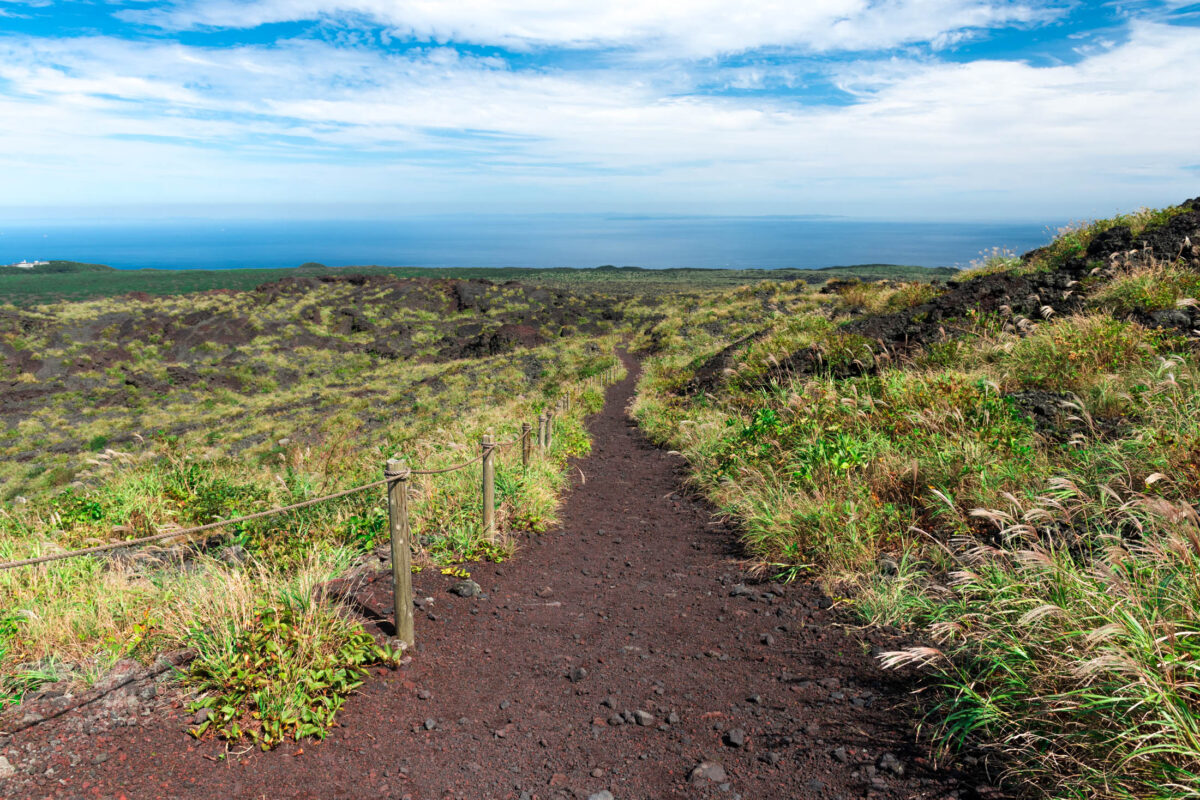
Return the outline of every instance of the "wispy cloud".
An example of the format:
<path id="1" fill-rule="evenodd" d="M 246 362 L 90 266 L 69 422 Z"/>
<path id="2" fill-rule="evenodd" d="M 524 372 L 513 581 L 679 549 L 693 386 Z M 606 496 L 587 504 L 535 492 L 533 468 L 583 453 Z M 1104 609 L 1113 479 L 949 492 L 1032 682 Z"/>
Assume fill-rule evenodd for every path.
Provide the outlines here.
<path id="1" fill-rule="evenodd" d="M 193 3 L 121 11 L 160 32 L 66 37 L 28 33 L 0 37 L 0 120 L 0 175 L 21 202 L 393 201 L 569 210 L 605 209 L 847 213 L 897 217 L 996 213 L 1027 217 L 1073 210 L 1106 212 L 1133 202 L 1171 201 L 1188 191 L 1200 117 L 1192 76 L 1200 73 L 1200 28 L 1134 19 L 1123 22 L 1121 39 L 1049 68 L 998 55 L 954 60 L 939 54 L 955 38 L 1006 26 L 1036 25 L 1063 13 L 1063 5 L 933 0 L 906 0 L 734 5 L 707 0 L 679 9 L 643 4 L 303 2 Z M 348 39 L 310 30 L 227 44 L 161 30 L 255 28 L 266 23 L 321 19 L 370 20 L 365 36 Z"/>
<path id="2" fill-rule="evenodd" d="M 693 0 L 689 2 L 657 3 L 634 0 L 565 3 L 560 0 L 455 0 L 451 2 L 398 2 L 391 0 L 219 0 L 203 2 L 184 2 L 167 7 L 123 12 L 128 19 L 172 30 L 207 28 L 251 28 L 270 23 L 332 19 L 360 19 L 388 27 L 392 36 L 439 42 L 461 42 L 513 48 L 560 47 L 580 48 L 615 47 L 650 50 L 685 57 L 704 57 L 767 47 L 798 47 L 813 51 L 880 49 L 913 42 L 945 41 L 968 30 L 1048 20 L 1061 12 L 1061 5 L 1004 0 L 807 0 L 798 3 L 773 0 Z"/>

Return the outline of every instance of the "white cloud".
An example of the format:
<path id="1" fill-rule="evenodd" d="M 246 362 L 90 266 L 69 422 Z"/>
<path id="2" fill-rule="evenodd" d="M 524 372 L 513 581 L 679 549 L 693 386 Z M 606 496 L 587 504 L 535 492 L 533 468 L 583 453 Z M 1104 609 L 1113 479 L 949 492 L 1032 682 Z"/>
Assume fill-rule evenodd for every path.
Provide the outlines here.
<path id="1" fill-rule="evenodd" d="M 124 12 L 127 18 L 171 29 L 208 28 L 251 28 L 268 23 L 322 19 L 368 19 L 391 29 L 398 38 L 494 45 L 510 48 L 547 47 L 618 47 L 686 57 L 703 57 L 769 47 L 794 47 L 816 52 L 886 48 L 913 42 L 947 43 L 963 36 L 966 30 L 1020 24 L 1053 18 L 1061 9 L 1052 4 L 1006 0 L 707 0 L 574 2 L 561 0 L 250 0 L 204 0 L 182 3 L 171 8 Z"/>
<path id="2" fill-rule="evenodd" d="M 893 217 L 978 214 L 984 198 L 989 212 L 1030 217 L 1068 213 L 1107 213 L 1135 202 L 1171 202 L 1194 193 L 1195 133 L 1200 127 L 1193 76 L 1200 73 L 1200 29 L 1135 23 L 1126 42 L 1071 65 L 1039 68 L 1013 61 L 890 60 L 842 66 L 836 78 L 858 101 L 847 106 L 811 106 L 770 95 L 715 97 L 696 91 L 694 82 L 715 77 L 673 66 L 586 71 L 512 70 L 501 60 L 466 57 L 447 47 L 402 56 L 305 40 L 220 50 L 104 38 L 0 40 L 0 79 L 10 85 L 0 104 L 0 164 L 5 196 L 29 203 L 97 202 L 348 201 L 431 203 L 568 210 L 682 208 L 717 211 L 858 213 Z M 753 87 L 772 77 L 766 66 L 728 71 L 727 85 Z"/>

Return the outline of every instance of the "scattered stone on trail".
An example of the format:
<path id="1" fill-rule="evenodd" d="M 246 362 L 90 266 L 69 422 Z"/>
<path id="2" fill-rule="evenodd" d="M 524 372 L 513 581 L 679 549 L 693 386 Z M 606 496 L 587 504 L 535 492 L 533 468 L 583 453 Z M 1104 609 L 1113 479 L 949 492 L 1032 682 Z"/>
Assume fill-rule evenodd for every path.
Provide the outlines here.
<path id="1" fill-rule="evenodd" d="M 774 637 L 768 633 L 763 633 L 760 637 L 760 642 L 765 645 L 769 647 L 774 645 L 775 641 Z"/>
<path id="2" fill-rule="evenodd" d="M 574 682 L 578 682 L 584 679 L 588 676 L 588 672 L 582 665 L 571 669 L 567 676 L 569 681 Z"/>
<path id="3" fill-rule="evenodd" d="M 602 791 L 589 795 L 588 800 L 614 800 L 614 796 L 609 790 L 602 790 Z"/>
<path id="4" fill-rule="evenodd" d="M 604 776 L 604 770 L 600 768 L 597 768 L 592 770 L 590 774 L 594 778 L 599 778 Z"/>
<path id="5" fill-rule="evenodd" d="M 114 665 L 110 673 L 93 685 L 92 689 L 98 693 L 105 693 L 111 691 L 120 685 L 126 682 L 142 671 L 141 665 L 137 662 L 130 659 L 121 659 Z"/>
<path id="6" fill-rule="evenodd" d="M 634 717 L 638 725 L 645 727 L 649 727 L 655 724 L 655 716 L 647 711 L 641 710 L 637 710 L 632 713 L 634 713 Z"/>
<path id="7" fill-rule="evenodd" d="M 207 721 L 212 715 L 211 709 L 207 708 L 201 708 L 194 714 L 194 723 L 198 725 Z"/>
<path id="8" fill-rule="evenodd" d="M 728 778 L 724 767 L 718 762 L 702 762 L 693 769 L 690 775 L 690 780 L 694 782 L 706 780 L 717 784 L 722 784 L 726 782 Z"/>
<path id="9" fill-rule="evenodd" d="M 6 757 L 0 755 L 0 779 L 6 779 L 16 774 L 16 768 L 10 763 Z"/>
<path id="10" fill-rule="evenodd" d="M 747 739 L 745 732 L 739 728 L 735 728 L 728 731 L 723 738 L 724 743 L 729 747 L 740 748 L 745 746 Z"/>
<path id="11" fill-rule="evenodd" d="M 432 698 L 432 692 L 427 689 L 423 689 L 418 692 L 418 698 L 422 700 L 428 700 Z"/>
<path id="12" fill-rule="evenodd" d="M 762 703 L 762 699 L 761 695 L 755 694 L 747 698 L 747 702 L 757 705 Z"/>
<path id="13" fill-rule="evenodd" d="M 481 587 L 475 581 L 468 579 L 463 579 L 453 584 L 449 590 L 451 593 L 464 598 L 477 597 L 481 592 Z"/>
<path id="14" fill-rule="evenodd" d="M 844 747 L 839 746 L 832 751 L 832 757 L 839 762 L 844 764 L 849 762 L 849 755 Z"/>
<path id="15" fill-rule="evenodd" d="M 427 718 L 424 722 L 424 726 L 425 730 L 430 731 L 434 730 L 437 726 L 437 722 L 432 718 Z"/>
<path id="16" fill-rule="evenodd" d="M 732 597 L 753 596 L 755 593 L 744 584 L 740 583 L 733 587 L 729 594 Z"/>
<path id="17" fill-rule="evenodd" d="M 553 588 L 547 586 L 540 589 L 535 592 L 536 596 L 540 598 L 545 598 L 549 597 L 553 595 Z"/>
<path id="18" fill-rule="evenodd" d="M 878 767 L 883 770 L 890 772 L 899 777 L 904 775 L 905 769 L 903 765 L 895 755 L 889 752 L 885 752 L 880 757 L 878 761 Z"/>

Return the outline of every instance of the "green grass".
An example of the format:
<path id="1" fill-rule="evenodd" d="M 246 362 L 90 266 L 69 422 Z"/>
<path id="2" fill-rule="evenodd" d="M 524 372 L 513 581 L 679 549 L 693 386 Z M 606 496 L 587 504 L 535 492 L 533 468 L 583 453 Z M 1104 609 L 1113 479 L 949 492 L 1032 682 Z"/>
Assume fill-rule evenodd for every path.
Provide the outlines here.
<path id="1" fill-rule="evenodd" d="M 1200 494 L 1200 361 L 1192 341 L 1174 331 L 1149 330 L 1132 314 L 1180 307 L 1196 295 L 1196 267 L 1137 260 L 1106 265 L 1082 286 L 1082 312 L 1018 324 L 989 315 L 964 316 L 953 336 L 897 357 L 869 356 L 869 343 L 845 343 L 831 316 L 882 314 L 920 300 L 937 287 L 842 284 L 821 296 L 780 290 L 764 304 L 735 291 L 708 296 L 644 333 L 643 343 L 660 347 L 641 380 L 635 414 L 651 436 L 688 456 L 696 484 L 742 527 L 746 551 L 764 575 L 791 578 L 813 573 L 869 621 L 902 626 L 925 643 L 884 657 L 885 666 L 920 665 L 940 688 L 925 727 L 935 748 L 953 751 L 964 744 L 984 748 L 1010 783 L 1053 798 L 1180 798 L 1200 795 L 1200 612 L 1200 520 L 1195 507 Z M 1029 261 L 998 252 L 979 272 L 1048 270 L 1084 252 L 1095 235 L 1121 223 L 1137 233 L 1180 213 L 1173 208 L 1075 226 Z M 736 369 L 704 396 L 685 393 L 689 378 L 709 355 L 752 330 L 760 337 L 735 357 Z M 1034 418 L 1020 403 L 1029 391 L 1042 392 L 1061 411 L 1054 420 Z M 808 347 L 827 356 L 810 370 L 787 369 L 785 357 Z M 862 364 L 861 375 L 838 369 L 841 350 Z"/>

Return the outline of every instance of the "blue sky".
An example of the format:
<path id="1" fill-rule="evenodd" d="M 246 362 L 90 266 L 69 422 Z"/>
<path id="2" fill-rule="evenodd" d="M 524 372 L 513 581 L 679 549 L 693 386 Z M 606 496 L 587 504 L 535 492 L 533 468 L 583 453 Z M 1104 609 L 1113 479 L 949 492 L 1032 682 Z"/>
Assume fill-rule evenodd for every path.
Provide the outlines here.
<path id="1" fill-rule="evenodd" d="M 1058 219 L 1100 215 L 1200 196 L 1200 4 L 1176 0 L 1085 2 L 1073 0 L 724 0 L 575 2 L 551 0 L 187 0 L 181 2 L 0 0 L 0 217 L 205 215 L 320 216 L 462 211 L 744 214 L 829 214 L 892 219 Z"/>

